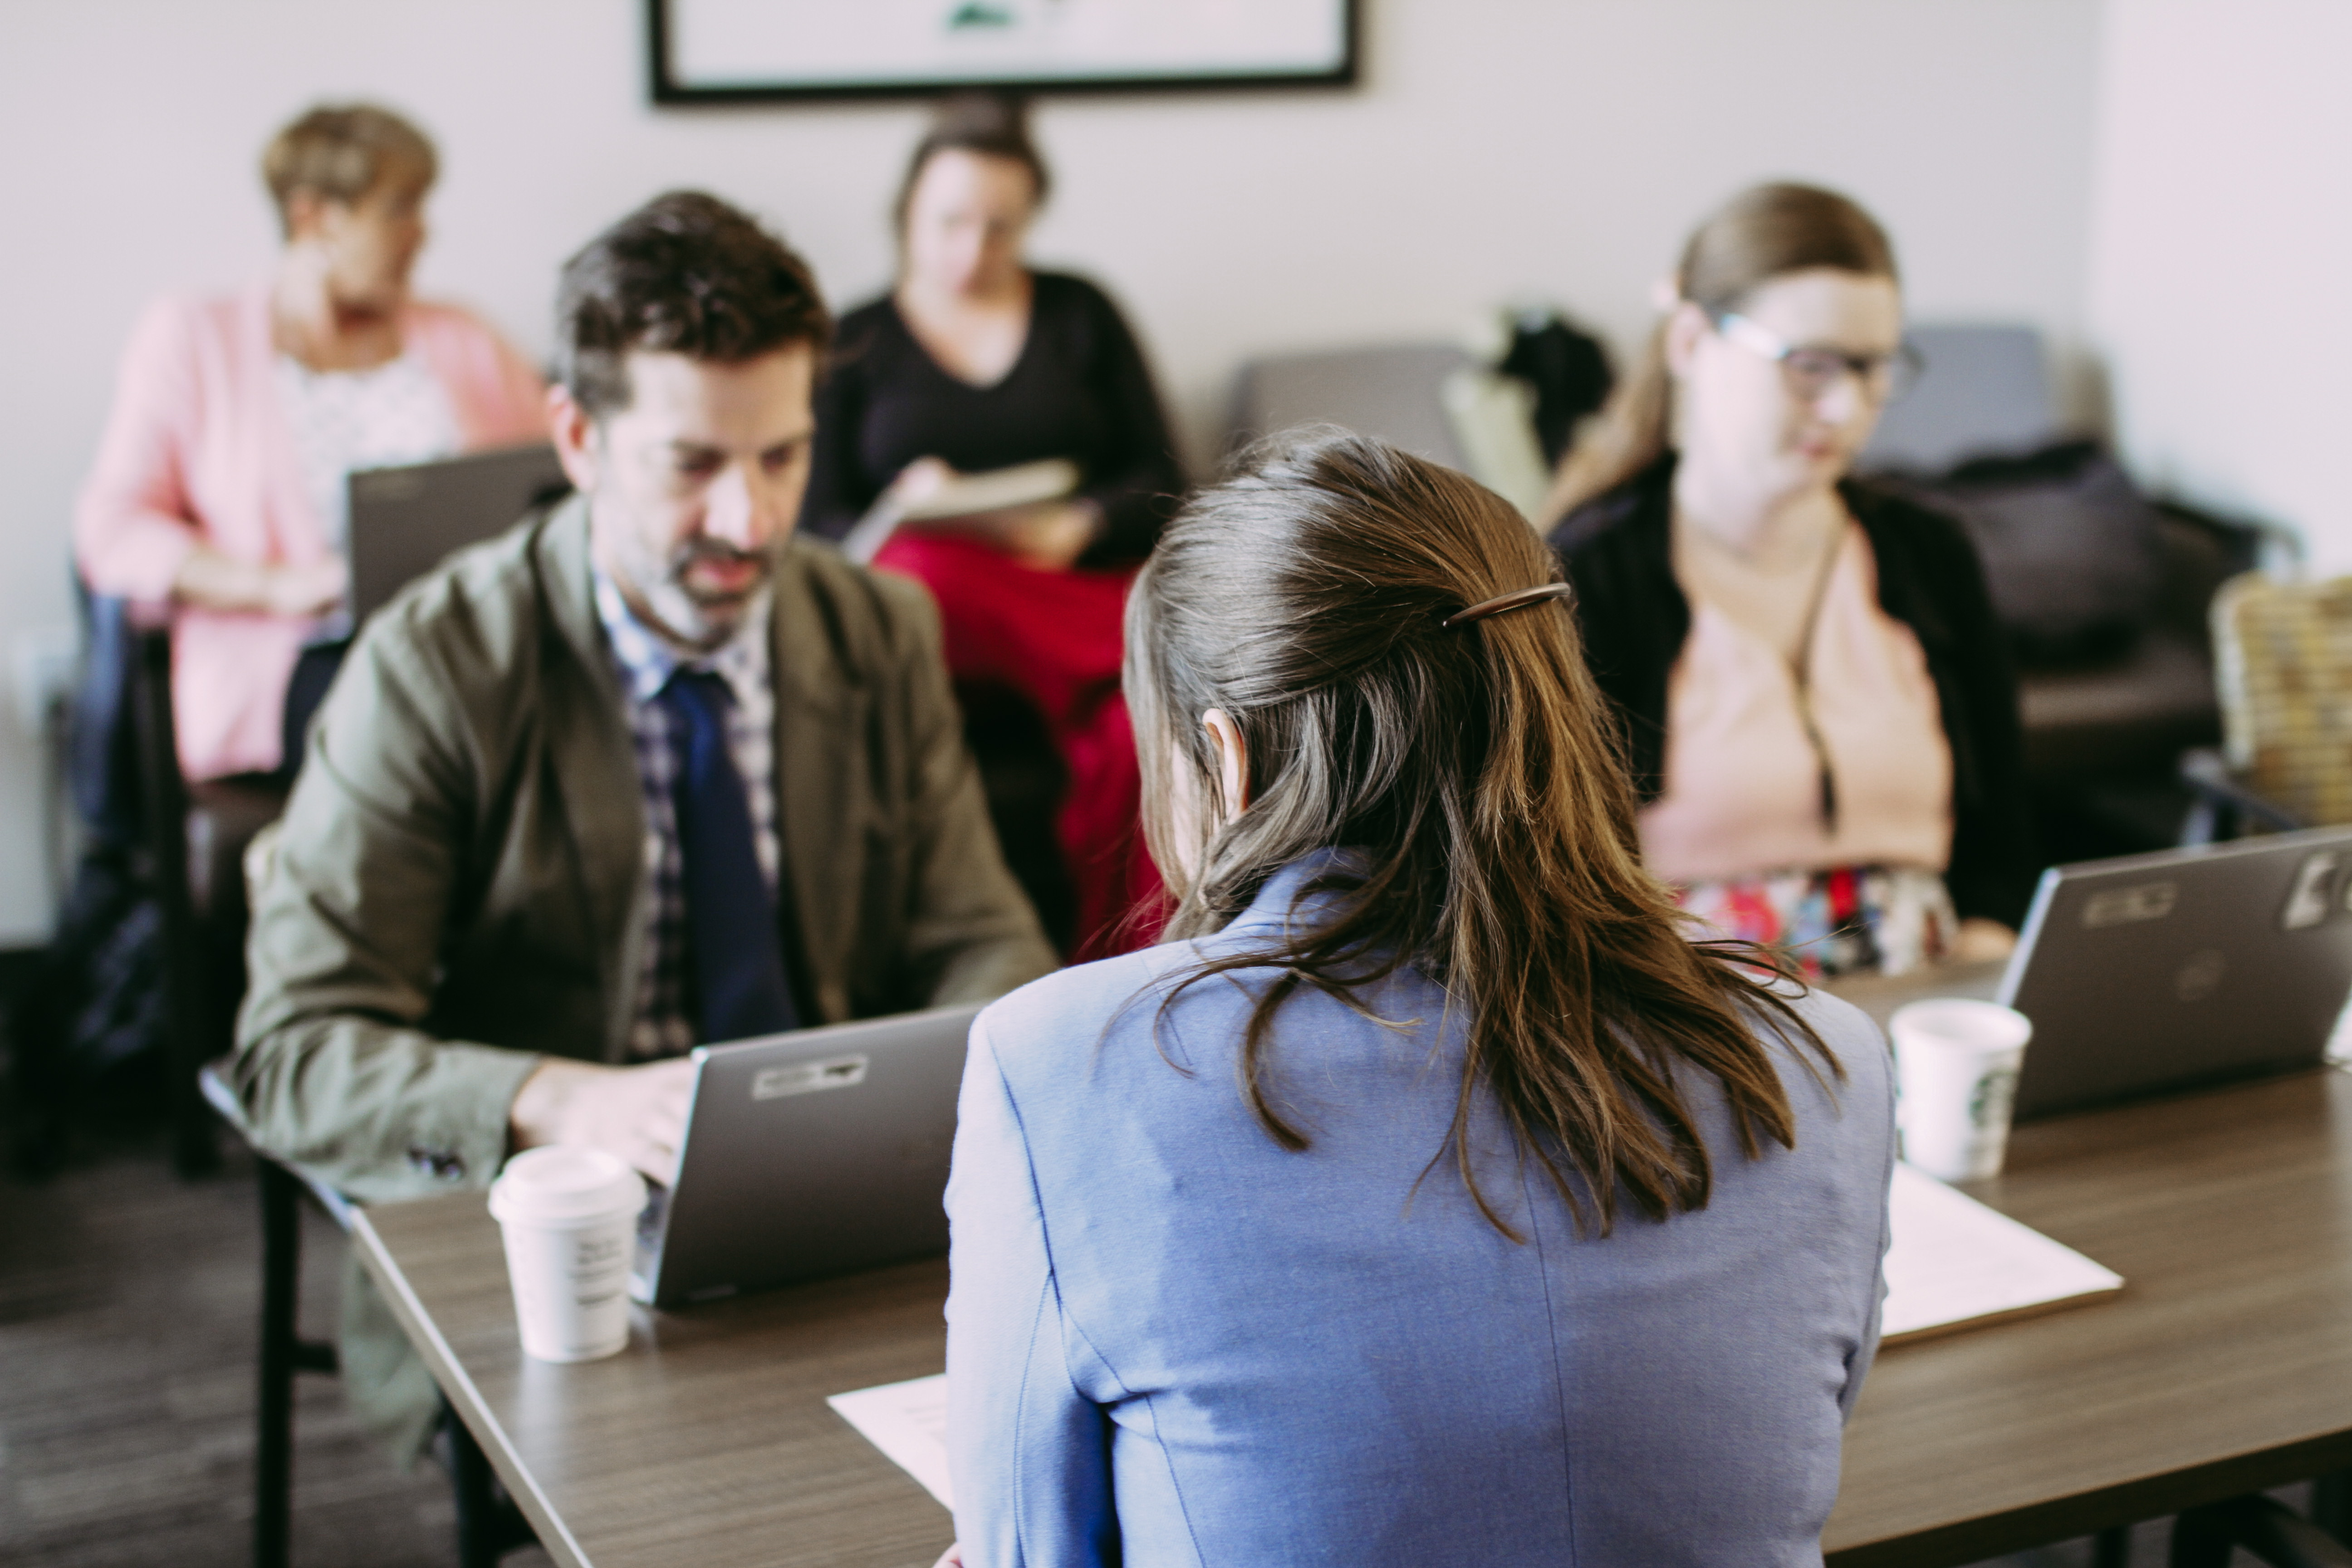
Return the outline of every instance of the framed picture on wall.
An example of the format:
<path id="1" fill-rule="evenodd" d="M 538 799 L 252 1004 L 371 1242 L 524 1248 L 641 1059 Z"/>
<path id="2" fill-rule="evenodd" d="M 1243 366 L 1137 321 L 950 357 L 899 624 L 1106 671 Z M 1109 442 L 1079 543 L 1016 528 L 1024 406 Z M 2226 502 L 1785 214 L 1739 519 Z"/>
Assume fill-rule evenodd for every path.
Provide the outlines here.
<path id="1" fill-rule="evenodd" d="M 1352 85 L 1358 68 L 1359 0 L 647 0 L 652 97 L 662 104 L 928 95 L 956 88 L 992 87 L 1018 90 L 1330 86 Z"/>

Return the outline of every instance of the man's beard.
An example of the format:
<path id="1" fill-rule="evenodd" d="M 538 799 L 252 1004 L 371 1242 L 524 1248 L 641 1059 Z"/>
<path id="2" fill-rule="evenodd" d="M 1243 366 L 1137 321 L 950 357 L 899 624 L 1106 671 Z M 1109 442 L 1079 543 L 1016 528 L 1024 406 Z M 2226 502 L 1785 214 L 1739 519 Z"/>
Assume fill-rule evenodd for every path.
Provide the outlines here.
<path id="1" fill-rule="evenodd" d="M 707 651 L 734 635 L 743 621 L 749 607 L 773 580 L 775 554 L 768 551 L 745 552 L 709 540 L 697 540 L 672 551 L 660 575 L 651 580 L 645 590 L 645 607 L 668 635 L 688 646 Z M 689 567 L 706 562 L 726 564 L 749 563 L 758 569 L 744 588 L 722 591 L 695 586 L 688 579 Z"/>
<path id="2" fill-rule="evenodd" d="M 697 539 L 681 545 L 671 556 L 666 582 L 687 601 L 705 611 L 739 610 L 772 580 L 775 555 L 769 550 L 743 551 L 709 539 Z M 757 571 L 749 586 L 739 590 L 698 589 L 688 574 L 693 567 L 706 562 L 726 566 L 749 565 Z"/>

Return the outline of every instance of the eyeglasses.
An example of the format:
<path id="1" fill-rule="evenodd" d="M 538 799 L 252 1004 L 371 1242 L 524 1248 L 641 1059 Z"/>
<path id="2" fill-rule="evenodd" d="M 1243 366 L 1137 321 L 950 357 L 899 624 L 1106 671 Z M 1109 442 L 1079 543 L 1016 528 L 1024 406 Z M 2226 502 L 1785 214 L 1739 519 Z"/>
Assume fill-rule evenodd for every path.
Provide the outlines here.
<path id="1" fill-rule="evenodd" d="M 1811 404 L 1827 394 L 1844 375 L 1853 375 L 1868 399 L 1882 405 L 1898 400 L 1915 387 L 1925 366 L 1919 350 L 1907 342 L 1889 354 L 1853 354 L 1825 347 L 1791 345 L 1769 330 L 1736 312 L 1725 312 L 1714 318 L 1720 335 L 1780 367 L 1791 395 Z"/>

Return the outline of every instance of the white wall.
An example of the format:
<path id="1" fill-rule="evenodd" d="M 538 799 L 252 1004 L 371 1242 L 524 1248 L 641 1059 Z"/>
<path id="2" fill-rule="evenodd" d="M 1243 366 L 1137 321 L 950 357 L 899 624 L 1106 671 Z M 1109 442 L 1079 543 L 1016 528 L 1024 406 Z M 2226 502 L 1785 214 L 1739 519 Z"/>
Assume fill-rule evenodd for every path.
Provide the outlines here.
<path id="1" fill-rule="evenodd" d="M 1922 314 L 2032 321 L 2064 348 L 2080 337 L 2098 0 L 1368 0 L 1370 81 L 1353 94 L 1151 96 L 1055 101 L 1039 125 L 1061 185 L 1035 251 L 1097 274 L 1129 305 L 1155 354 L 1196 459 L 1213 452 L 1232 371 L 1255 353 L 1456 333 L 1475 312 L 1514 296 L 1556 297 L 1625 343 L 1644 324 L 1646 291 L 1696 216 L 1741 184 L 1775 174 L 1835 183 L 1875 207 L 1896 234 Z M 890 260 L 883 211 L 919 114 L 905 105 L 654 112 L 645 102 L 639 0 L 88 0 L 11 7 L 0 65 L 1 304 L 11 363 L 0 381 L 0 648 L 28 628 L 68 623 L 66 518 L 107 401 L 114 353 L 141 300 L 160 289 L 232 282 L 267 267 L 274 237 L 253 163 L 273 126 L 319 96 L 374 94 L 415 114 L 442 142 L 446 169 L 421 283 L 474 302 L 538 353 L 554 266 L 603 222 L 665 185 L 703 184 L 776 218 L 845 303 L 880 286 Z M 13 721 L 0 721 L 0 943 L 37 939 L 49 918 L 37 851 L 32 748 Z"/>
<path id="2" fill-rule="evenodd" d="M 2142 479 L 2198 503 L 2301 529 L 2321 570 L 2352 571 L 2352 97 L 2343 73 L 2352 56 L 2352 7 L 2335 0 L 2111 0 L 2107 7 L 2090 310 L 2109 365 L 2118 437 Z"/>

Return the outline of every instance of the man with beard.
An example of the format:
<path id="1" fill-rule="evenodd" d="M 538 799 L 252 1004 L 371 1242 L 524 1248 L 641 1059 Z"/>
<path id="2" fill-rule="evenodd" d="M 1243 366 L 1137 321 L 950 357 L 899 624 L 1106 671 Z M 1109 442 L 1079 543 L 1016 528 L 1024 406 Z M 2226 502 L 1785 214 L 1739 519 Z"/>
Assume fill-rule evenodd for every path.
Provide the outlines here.
<path id="1" fill-rule="evenodd" d="M 937 617 L 922 590 L 790 539 L 809 470 L 814 378 L 830 324 L 804 263 L 749 217 L 710 195 L 677 192 L 625 217 L 567 263 L 560 289 L 553 439 L 578 494 L 415 583 L 365 626 L 319 718 L 281 829 L 258 856 L 249 983 L 231 1076 L 256 1145 L 364 1202 L 487 1185 L 510 1152 L 552 1142 L 601 1146 L 662 1181 L 675 1167 L 697 1044 L 998 995 L 1054 968 L 1054 953 L 999 856 L 941 659 Z M 343 1370 L 362 1417 L 404 1446 L 423 1438 L 434 1392 L 379 1299 L 348 1270 Z"/>

